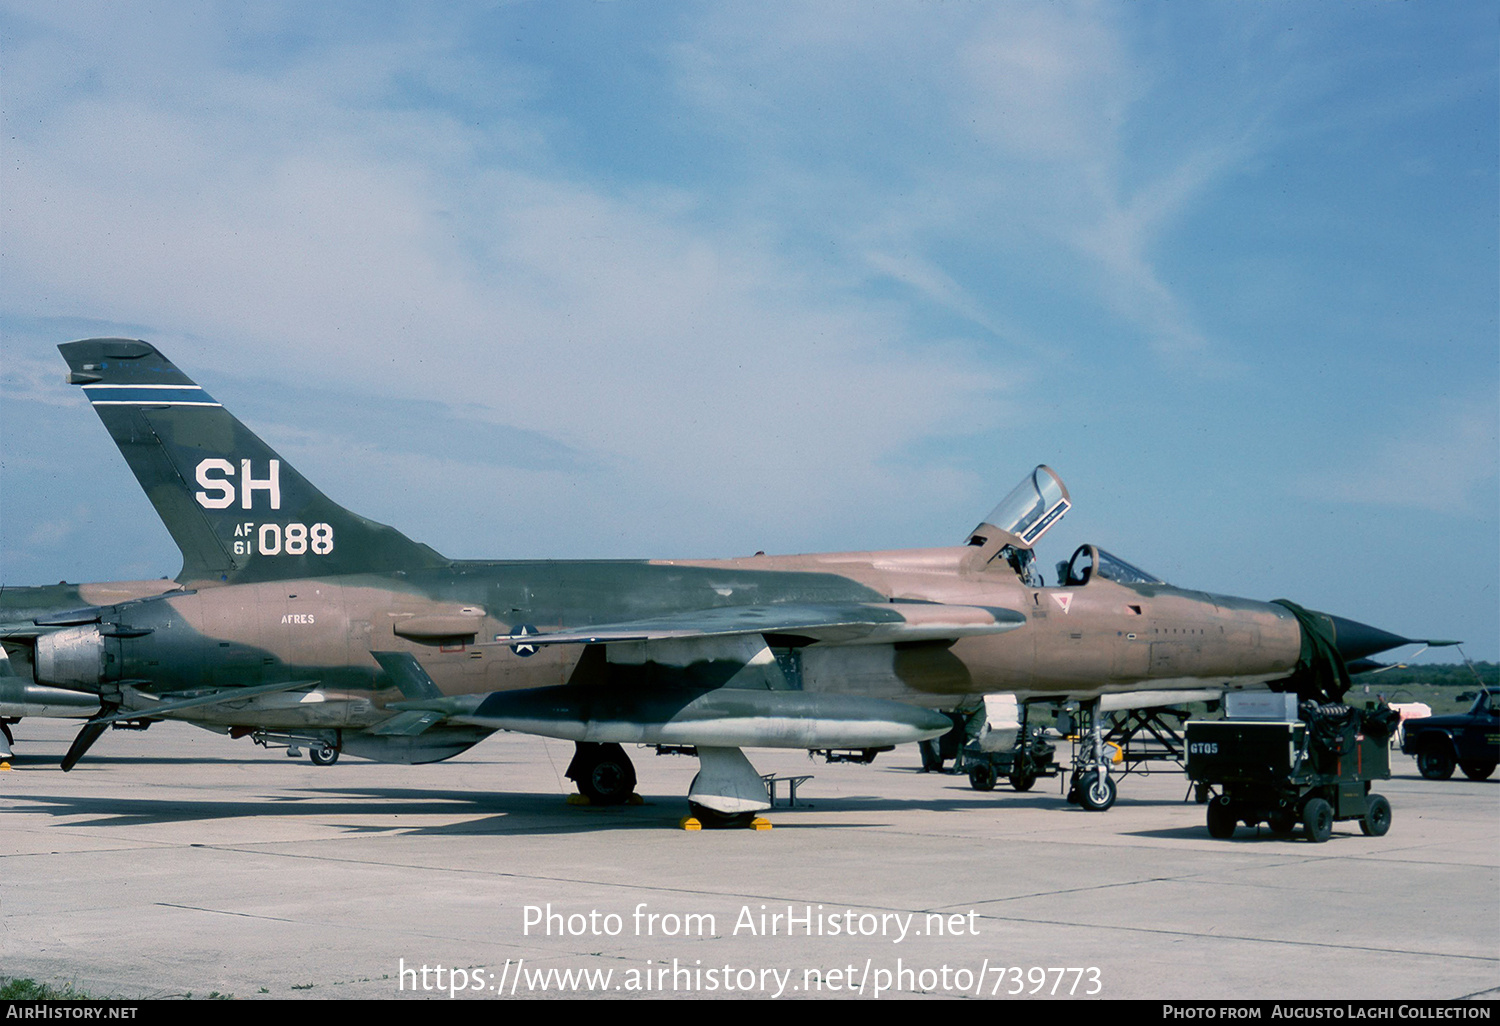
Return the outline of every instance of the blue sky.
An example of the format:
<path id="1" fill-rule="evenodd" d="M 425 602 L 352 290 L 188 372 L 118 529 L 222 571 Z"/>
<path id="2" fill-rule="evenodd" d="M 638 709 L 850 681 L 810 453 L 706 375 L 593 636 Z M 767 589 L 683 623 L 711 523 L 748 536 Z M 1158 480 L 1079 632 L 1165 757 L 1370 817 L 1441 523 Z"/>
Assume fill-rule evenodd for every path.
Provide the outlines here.
<path id="1" fill-rule="evenodd" d="M 1077 504 L 1040 553 L 1048 565 L 1090 540 L 1181 585 L 1266 599 L 1281 596 L 1408 634 L 1465 638 L 1471 657 L 1500 658 L 1500 214 L 1500 19 L 1492 3 L 723 4 L 614 2 L 451 5 L 0 3 L 0 579 L 9 584 L 173 575 L 180 560 L 52 347 L 70 338 L 116 333 L 153 341 L 340 502 L 458 557 L 705 556 L 954 544 L 1036 462 L 1057 468 Z"/>

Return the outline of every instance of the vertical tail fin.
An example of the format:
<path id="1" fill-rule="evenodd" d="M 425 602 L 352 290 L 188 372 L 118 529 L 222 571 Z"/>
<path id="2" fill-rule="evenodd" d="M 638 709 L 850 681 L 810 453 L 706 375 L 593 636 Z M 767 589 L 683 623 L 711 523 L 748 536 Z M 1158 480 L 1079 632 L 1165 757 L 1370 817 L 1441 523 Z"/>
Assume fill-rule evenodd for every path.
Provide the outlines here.
<path id="1" fill-rule="evenodd" d="M 448 561 L 428 546 L 410 540 L 396 530 L 351 513 L 328 498 L 151 345 L 137 340 L 96 338 L 62 344 L 58 348 L 70 367 L 69 382 L 82 387 L 181 551 L 184 565 L 178 579 L 184 583 L 260 581 L 448 565 Z"/>

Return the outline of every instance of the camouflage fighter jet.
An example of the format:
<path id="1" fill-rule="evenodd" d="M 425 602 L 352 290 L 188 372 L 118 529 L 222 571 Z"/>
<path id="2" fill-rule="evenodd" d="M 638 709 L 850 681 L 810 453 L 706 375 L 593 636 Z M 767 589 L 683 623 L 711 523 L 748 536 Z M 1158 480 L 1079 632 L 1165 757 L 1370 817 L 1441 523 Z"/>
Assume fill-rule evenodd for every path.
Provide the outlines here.
<path id="1" fill-rule="evenodd" d="M 1094 546 L 1081 546 L 1051 588 L 1035 572 L 1034 544 L 1071 504 L 1061 479 L 1038 466 L 960 545 L 934 549 L 702 560 L 598 561 L 458 561 L 336 505 L 147 342 L 91 339 L 60 345 L 62 354 L 184 555 L 178 591 L 74 611 L 66 623 L 7 630 L 7 644 L 25 644 L 37 683 L 98 694 L 103 708 L 85 725 L 62 764 L 69 770 L 111 722 L 174 717 L 233 735 L 301 743 L 372 759 L 414 763 L 451 758 L 499 729 L 576 741 L 569 777 L 596 803 L 623 802 L 637 782 L 623 743 L 686 747 L 701 760 L 688 801 L 706 819 L 734 820 L 768 807 L 766 788 L 741 748 L 869 749 L 935 737 L 952 725 L 940 710 L 974 709 L 986 693 L 1081 701 L 1088 740 L 1077 784 L 1084 808 L 1106 809 L 1115 796 L 1098 713 L 1101 696 L 1123 692 L 1266 686 L 1332 695 L 1348 685 L 1343 662 L 1407 642 L 1403 637 L 1295 607 L 1177 589 Z"/>

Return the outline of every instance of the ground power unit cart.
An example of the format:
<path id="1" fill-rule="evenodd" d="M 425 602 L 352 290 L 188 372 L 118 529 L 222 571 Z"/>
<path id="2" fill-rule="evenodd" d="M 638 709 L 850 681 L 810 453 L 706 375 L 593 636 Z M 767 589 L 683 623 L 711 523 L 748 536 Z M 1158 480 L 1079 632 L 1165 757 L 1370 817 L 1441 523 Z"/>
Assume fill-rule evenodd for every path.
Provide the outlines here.
<path id="1" fill-rule="evenodd" d="M 1187 774 L 1194 783 L 1196 798 L 1207 805 L 1207 829 L 1213 838 L 1230 838 L 1240 822 L 1252 828 L 1263 822 L 1278 836 L 1291 836 L 1300 823 L 1308 839 L 1318 844 L 1330 838 L 1334 821 L 1358 821 L 1365 835 L 1383 836 L 1390 827 L 1392 814 L 1388 799 L 1371 791 L 1371 780 L 1390 778 L 1390 734 L 1397 716 L 1386 708 L 1363 712 L 1346 705 L 1309 703 L 1302 703 L 1295 717 L 1190 721 L 1186 726 Z"/>

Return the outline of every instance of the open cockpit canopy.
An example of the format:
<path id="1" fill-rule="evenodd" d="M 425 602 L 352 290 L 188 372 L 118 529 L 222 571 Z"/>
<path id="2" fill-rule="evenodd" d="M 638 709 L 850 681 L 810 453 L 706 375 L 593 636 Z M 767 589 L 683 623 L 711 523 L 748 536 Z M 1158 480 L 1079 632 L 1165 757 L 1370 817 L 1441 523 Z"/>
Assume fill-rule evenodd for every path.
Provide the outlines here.
<path id="1" fill-rule="evenodd" d="M 1011 536 L 1011 544 L 1028 549 L 1033 548 L 1037 540 L 1067 512 L 1071 505 L 1067 490 L 1060 478 L 1050 467 L 1039 465 L 999 503 L 971 534 L 969 545 L 983 545 L 992 540 L 996 529 Z"/>

